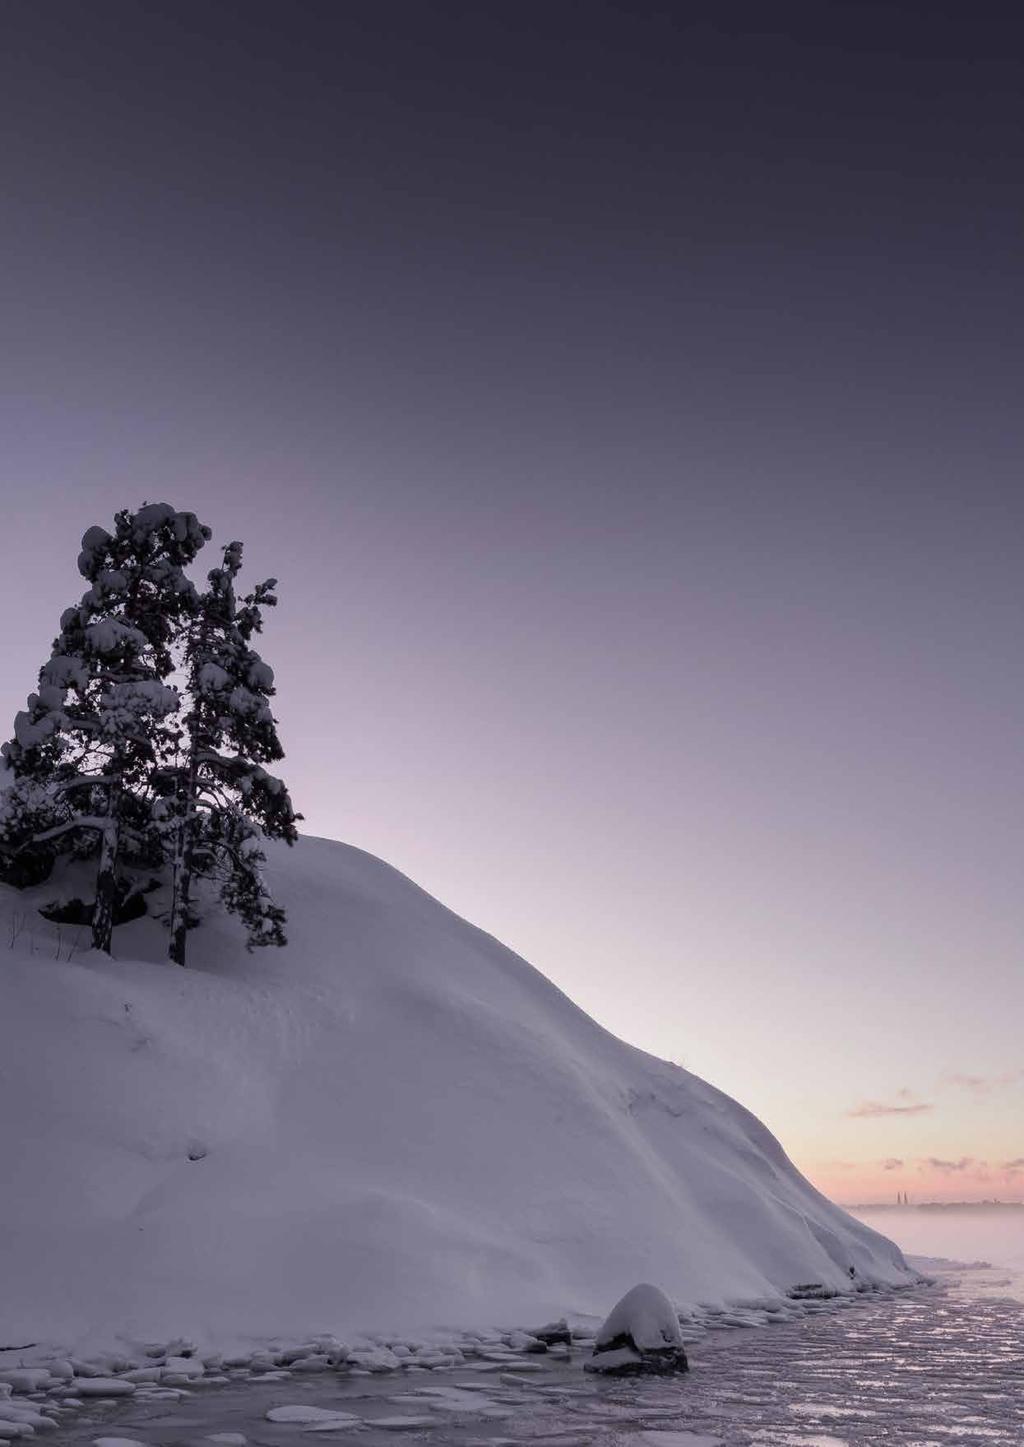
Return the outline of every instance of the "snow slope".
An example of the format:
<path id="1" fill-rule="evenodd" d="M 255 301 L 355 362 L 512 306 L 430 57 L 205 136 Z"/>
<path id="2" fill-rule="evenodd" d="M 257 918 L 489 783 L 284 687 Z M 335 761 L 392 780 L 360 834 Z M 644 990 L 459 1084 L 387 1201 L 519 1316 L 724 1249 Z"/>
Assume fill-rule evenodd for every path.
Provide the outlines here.
<path id="1" fill-rule="evenodd" d="M 93 954 L 55 961 L 55 928 L 31 914 L 39 899 L 0 889 L 0 1344 L 47 1340 L 78 1344 L 183 1333 L 212 1344 L 252 1335 L 415 1325 L 533 1324 L 566 1311 L 602 1313 L 636 1280 L 654 1280 L 680 1303 L 751 1299 L 813 1281 L 849 1291 L 851 1265 L 859 1281 L 897 1284 L 912 1278 L 895 1246 L 821 1197 L 797 1172 L 769 1132 L 746 1110 L 687 1072 L 623 1044 L 593 1022 L 532 967 L 372 856 L 332 841 L 308 839 L 271 852 L 272 889 L 289 910 L 291 946 L 246 955 L 234 925 L 217 917 L 191 937 L 192 969 L 164 964 L 165 932 L 146 919 L 116 931 L 117 961 Z"/>

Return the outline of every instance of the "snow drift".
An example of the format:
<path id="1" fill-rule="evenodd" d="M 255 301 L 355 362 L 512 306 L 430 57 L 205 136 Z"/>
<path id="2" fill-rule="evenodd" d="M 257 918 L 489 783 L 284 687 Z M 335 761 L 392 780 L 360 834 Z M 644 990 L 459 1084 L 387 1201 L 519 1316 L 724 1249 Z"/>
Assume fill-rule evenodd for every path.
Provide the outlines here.
<path id="1" fill-rule="evenodd" d="M 601 1313 L 636 1280 L 655 1280 L 679 1303 L 745 1301 L 816 1283 L 837 1291 L 914 1279 L 894 1245 L 826 1200 L 799 1175 L 774 1138 L 748 1111 L 692 1075 L 622 1043 L 592 1021 L 531 966 L 373 857 L 339 843 L 308 838 L 270 853 L 271 887 L 289 912 L 290 947 L 247 955 L 231 922 L 215 916 L 193 938 L 187 972 L 163 962 L 167 934 L 147 919 L 116 931 L 117 960 L 91 954 L 56 960 L 71 938 L 34 914 L 49 892 L 0 892 L 2 1000 L 0 1024 L 0 1345 L 43 1340 L 78 1343 L 187 1334 L 211 1343 L 264 1334 L 436 1324 L 532 1324 L 567 1311 Z"/>

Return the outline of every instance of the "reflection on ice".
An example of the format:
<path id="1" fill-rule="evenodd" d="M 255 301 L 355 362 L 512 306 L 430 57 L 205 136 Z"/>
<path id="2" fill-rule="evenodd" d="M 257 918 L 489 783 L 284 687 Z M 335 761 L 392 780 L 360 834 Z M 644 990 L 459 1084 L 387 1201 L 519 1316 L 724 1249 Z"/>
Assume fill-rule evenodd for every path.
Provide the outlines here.
<path id="1" fill-rule="evenodd" d="M 974 1442 L 1019 1447 L 1024 1440 L 1024 1400 L 1019 1393 L 1024 1353 L 1024 1308 L 1016 1302 L 983 1294 L 974 1298 L 950 1284 L 861 1301 L 853 1308 L 822 1312 L 763 1330 L 713 1332 L 691 1348 L 691 1373 L 679 1379 L 585 1380 L 580 1353 L 573 1360 L 531 1359 L 532 1371 L 481 1373 L 469 1367 L 414 1375 L 355 1378 L 321 1375 L 233 1382 L 206 1392 L 194 1387 L 178 1401 L 116 1402 L 102 1410 L 89 1408 L 47 1436 L 52 1447 L 89 1447 L 102 1436 L 129 1438 L 146 1447 L 218 1447 L 210 1435 L 233 1432 L 232 1447 L 296 1447 L 312 1429 L 329 1441 L 383 1447 L 401 1437 L 430 1447 L 775 1447 L 920 1447 L 924 1444 Z"/>

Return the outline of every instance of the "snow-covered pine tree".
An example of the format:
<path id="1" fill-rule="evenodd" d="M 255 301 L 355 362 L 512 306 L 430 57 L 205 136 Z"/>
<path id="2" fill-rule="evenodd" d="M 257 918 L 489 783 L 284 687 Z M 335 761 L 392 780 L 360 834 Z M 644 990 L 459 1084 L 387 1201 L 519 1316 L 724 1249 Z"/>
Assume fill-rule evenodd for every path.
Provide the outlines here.
<path id="1" fill-rule="evenodd" d="M 239 602 L 234 584 L 242 563 L 242 543 L 235 541 L 225 547 L 221 565 L 211 571 L 186 639 L 185 661 L 189 706 L 185 721 L 186 759 L 176 778 L 174 801 L 169 810 L 174 820 L 173 888 L 169 956 L 176 964 L 185 965 L 188 929 L 195 923 L 194 882 L 198 876 L 217 881 L 225 908 L 239 916 L 247 931 L 247 947 L 285 944 L 285 913 L 269 896 L 261 873 L 265 858 L 259 840 L 273 838 L 295 842 L 297 816 L 284 783 L 263 767 L 284 757 L 269 701 L 274 693 L 273 672 L 252 646 L 253 635 L 262 630 L 262 609 L 276 604 L 276 579 L 265 580 Z"/>
<path id="2" fill-rule="evenodd" d="M 90 585 L 79 604 L 65 611 L 50 659 L 41 667 L 38 688 L 15 721 L 14 739 L 4 746 L 9 784 L 0 811 L 0 842 L 7 863 L 29 877 L 45 877 L 56 854 L 69 852 L 96 860 L 95 898 L 91 908 L 92 946 L 109 953 L 116 911 L 131 888 L 131 867 L 159 858 L 159 842 L 153 815 L 153 775 L 177 737 L 171 721 L 181 702 L 177 690 L 166 682 L 174 668 L 173 644 L 184 623 L 198 608 L 197 593 L 183 571 L 211 534 L 193 515 L 162 503 L 116 514 L 113 534 L 95 526 L 85 533 L 77 566 Z"/>

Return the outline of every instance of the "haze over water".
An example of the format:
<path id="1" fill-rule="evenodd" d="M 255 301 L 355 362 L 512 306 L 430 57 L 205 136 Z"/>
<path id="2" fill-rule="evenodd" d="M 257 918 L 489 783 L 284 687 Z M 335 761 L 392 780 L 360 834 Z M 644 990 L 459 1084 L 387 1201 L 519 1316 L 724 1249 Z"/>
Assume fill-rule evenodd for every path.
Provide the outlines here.
<path id="1" fill-rule="evenodd" d="M 932 1210 L 911 1208 L 855 1209 L 851 1214 L 895 1241 L 908 1256 L 937 1257 L 967 1263 L 986 1261 L 996 1268 L 1006 1268 L 1006 1274 L 984 1279 L 984 1290 L 1000 1290 L 1024 1303 L 1024 1207 L 1014 1210 L 980 1207 L 951 1208 Z"/>

